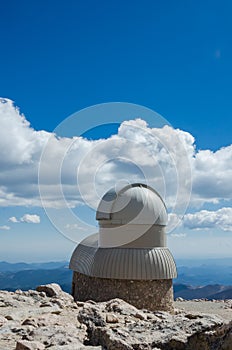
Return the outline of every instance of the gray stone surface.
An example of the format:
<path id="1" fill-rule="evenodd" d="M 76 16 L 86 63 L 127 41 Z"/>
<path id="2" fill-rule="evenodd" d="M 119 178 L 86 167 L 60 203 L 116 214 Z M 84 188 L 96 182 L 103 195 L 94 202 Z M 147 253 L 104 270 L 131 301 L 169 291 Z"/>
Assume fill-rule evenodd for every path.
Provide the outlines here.
<path id="1" fill-rule="evenodd" d="M 75 300 L 86 301 L 90 299 L 98 302 L 105 301 L 116 298 L 119 298 L 124 300 L 140 309 L 145 308 L 154 311 L 160 310 L 173 312 L 173 292 L 172 281 L 171 279 L 165 280 L 138 280 L 110 279 L 91 277 L 75 271 L 73 274 L 73 295 Z"/>
<path id="2" fill-rule="evenodd" d="M 80 309 L 78 316 L 78 320 L 86 325 L 90 343 L 94 345 L 99 344 L 109 350 L 129 350 L 138 349 L 140 350 L 156 348 L 166 350 L 212 350 L 231 350 L 232 346 L 231 337 L 232 323 L 224 323 L 222 319 L 214 315 L 204 315 L 200 313 L 187 313 L 176 309 L 174 315 L 163 311 L 157 312 L 150 312 L 146 310 L 139 311 L 140 316 L 138 317 L 138 310 L 134 307 L 119 299 L 115 299 L 108 302 L 96 304 L 86 302 L 84 306 Z M 107 323 L 107 315 L 112 311 L 118 320 L 118 324 L 111 324 Z"/>
<path id="3" fill-rule="evenodd" d="M 173 314 L 162 311 L 149 311 L 145 309 L 139 309 L 120 299 L 116 299 L 99 303 L 93 301 L 81 302 L 76 302 L 69 296 L 60 290 L 58 295 L 51 297 L 40 291 L 24 291 L 10 292 L 0 291 L 0 350 L 40 350 L 44 349 L 59 350 L 141 350 L 147 349 L 166 350 L 232 350 L 232 315 L 231 311 L 232 300 L 218 302 L 202 301 L 189 302 L 185 301 L 178 302 L 181 308 L 175 309 Z M 48 303 L 48 307 L 40 307 L 42 302 Z M 198 311 L 207 310 L 210 314 L 204 314 Z M 215 316 L 220 313 L 221 317 Z M 61 302 L 60 306 L 57 301 Z"/>
<path id="4" fill-rule="evenodd" d="M 62 291 L 61 287 L 58 284 L 54 283 L 50 283 L 52 284 L 42 285 L 37 287 L 36 290 L 36 291 L 41 292 L 45 292 L 45 294 L 49 297 L 59 296 L 62 292 Z"/>
<path id="5" fill-rule="evenodd" d="M 32 341 L 32 342 L 25 340 L 21 340 L 17 342 L 16 346 L 16 350 L 44 350 L 45 348 L 44 344 L 38 342 Z"/>

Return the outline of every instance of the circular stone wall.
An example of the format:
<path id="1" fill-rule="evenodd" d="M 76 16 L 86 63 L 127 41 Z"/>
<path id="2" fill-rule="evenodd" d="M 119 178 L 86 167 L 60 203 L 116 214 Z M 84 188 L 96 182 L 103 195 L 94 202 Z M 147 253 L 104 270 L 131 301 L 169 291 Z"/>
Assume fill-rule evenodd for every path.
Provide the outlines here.
<path id="1" fill-rule="evenodd" d="M 157 311 L 159 310 L 173 312 L 173 294 L 172 279 L 146 280 L 137 280 L 115 279 L 91 277 L 75 271 L 73 275 L 72 293 L 75 300 L 82 301 L 92 300 L 98 302 L 110 300 L 116 298 L 122 299 L 140 309 L 147 309 L 153 311 Z"/>

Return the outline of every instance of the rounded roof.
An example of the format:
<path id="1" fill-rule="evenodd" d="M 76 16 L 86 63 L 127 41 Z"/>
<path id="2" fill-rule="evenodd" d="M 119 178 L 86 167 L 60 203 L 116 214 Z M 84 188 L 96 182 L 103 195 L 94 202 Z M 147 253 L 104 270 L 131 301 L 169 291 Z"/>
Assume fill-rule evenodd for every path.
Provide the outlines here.
<path id="1" fill-rule="evenodd" d="M 76 248 L 72 255 L 69 268 L 73 270 L 89 276 L 101 278 L 126 279 L 137 280 L 171 279 L 177 277 L 177 274 L 175 262 L 171 253 L 167 247 L 143 248 L 136 248 L 136 249 L 116 247 L 117 248 L 99 248 L 98 243 L 98 234 L 94 234 L 83 240 Z"/>
<path id="2" fill-rule="evenodd" d="M 167 214 L 166 207 L 161 197 L 155 190 L 148 186 L 140 183 L 126 186 L 118 191 L 112 190 L 108 191 L 103 197 L 98 207 L 96 217 L 99 222 L 99 232 L 84 239 L 76 248 L 71 258 L 70 265 L 71 269 L 87 275 L 102 278 L 146 280 L 159 279 L 171 279 L 176 277 L 176 266 L 172 255 L 166 245 L 166 241 L 165 226 L 167 222 Z"/>
<path id="3" fill-rule="evenodd" d="M 118 191 L 114 189 L 109 190 L 103 197 L 100 202 L 97 211 L 96 218 L 101 226 L 101 222 L 118 225 L 131 224 L 138 224 L 161 225 L 165 226 L 167 223 L 167 213 L 165 204 L 161 197 L 154 189 L 147 185 L 140 183 L 134 183 L 126 186 Z"/>

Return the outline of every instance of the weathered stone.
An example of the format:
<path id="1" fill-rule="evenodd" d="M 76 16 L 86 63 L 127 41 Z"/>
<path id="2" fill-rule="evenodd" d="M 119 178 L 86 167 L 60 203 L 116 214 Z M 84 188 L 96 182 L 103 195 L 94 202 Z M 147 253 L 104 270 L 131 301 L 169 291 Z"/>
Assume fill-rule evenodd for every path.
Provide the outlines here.
<path id="1" fill-rule="evenodd" d="M 37 325 L 37 323 L 35 319 L 33 318 L 29 319 L 31 318 L 27 319 L 25 319 L 22 323 L 22 325 L 30 325 L 34 327 L 38 326 Z"/>
<path id="2" fill-rule="evenodd" d="M 60 315 L 62 311 L 60 310 L 55 310 L 51 311 L 51 314 Z"/>
<path id="3" fill-rule="evenodd" d="M 45 348 L 45 346 L 41 343 L 34 341 L 21 340 L 19 341 L 18 341 L 16 346 L 16 350 L 44 350 Z"/>
<path id="4" fill-rule="evenodd" d="M 63 292 L 58 296 L 54 297 L 40 296 L 41 292 L 25 292 L 21 294 L 0 291 L 0 301 L 10 303 L 1 310 L 1 319 L 3 323 L 0 329 L 0 350 L 14 349 L 16 345 L 28 350 L 25 346 L 31 346 L 30 350 L 37 349 L 39 345 L 52 350 L 104 350 L 162 350 L 169 350 L 173 349 L 180 350 L 232 350 L 232 310 L 224 307 L 232 305 L 232 301 L 219 302 L 201 301 L 195 302 L 191 301 L 175 302 L 181 309 L 176 308 L 173 314 L 162 311 L 139 310 L 134 306 L 120 299 L 115 299 L 99 303 L 94 302 L 90 300 L 85 302 L 71 302 L 68 298 L 63 302 L 68 306 L 61 309 L 56 305 L 55 300 L 63 301 Z M 52 306 L 48 308 L 39 308 L 42 301 L 50 301 Z M 7 320 L 6 315 L 13 315 L 12 319 Z M 217 313 L 221 314 L 224 318 L 215 317 Z M 210 311 L 211 315 L 204 313 Z M 12 302 L 14 306 L 9 306 Z M 36 344 L 36 348 L 32 347 Z"/>
<path id="5" fill-rule="evenodd" d="M 139 318 L 137 319 L 144 320 L 145 318 L 145 317 L 142 313 L 138 312 L 137 311 L 134 315 L 134 317 Z"/>
<path id="6" fill-rule="evenodd" d="M 80 306 L 84 306 L 84 302 L 78 301 L 76 301 L 76 305 L 80 307 Z"/>
<path id="7" fill-rule="evenodd" d="M 118 319 L 115 315 L 111 314 L 106 314 L 106 322 L 109 323 L 118 323 Z"/>
<path id="8" fill-rule="evenodd" d="M 180 301 L 180 302 L 185 300 L 181 297 L 178 297 L 174 300 L 179 301 Z"/>
<path id="9" fill-rule="evenodd" d="M 232 348 L 227 346 L 229 343 L 232 324 L 223 325 L 223 321 L 217 316 L 179 312 L 176 316 L 166 312 L 155 312 L 152 319 L 146 318 L 135 321 L 136 315 L 136 309 L 123 301 L 117 299 L 106 303 L 99 303 L 97 306 L 86 303 L 79 312 L 78 319 L 86 325 L 89 339 L 92 345 L 96 345 L 100 344 L 108 350 L 123 349 L 123 350 L 161 348 L 161 349 L 200 350 L 216 349 L 231 350 Z M 118 319 L 117 327 L 113 328 L 110 324 L 102 322 L 104 320 L 105 310 Z M 127 318 L 125 323 L 125 313 Z M 222 347 L 224 343 L 227 347 Z"/>
<path id="10" fill-rule="evenodd" d="M 4 317 L 8 320 L 14 320 L 14 317 L 11 315 L 7 315 Z"/>
<path id="11" fill-rule="evenodd" d="M 39 292 L 45 292 L 48 297 L 58 296 L 62 293 L 62 289 L 61 288 L 58 284 L 54 283 L 50 283 L 52 284 L 42 285 L 39 286 L 35 289 Z"/>
<path id="12" fill-rule="evenodd" d="M 15 291 L 15 295 L 16 294 L 22 295 L 23 293 L 23 291 L 19 289 Z"/>
<path id="13" fill-rule="evenodd" d="M 42 301 L 40 305 L 40 307 L 52 307 L 52 304 L 50 302 L 46 301 Z"/>
<path id="14" fill-rule="evenodd" d="M 70 345 L 59 346 L 55 346 L 49 347 L 49 350 L 102 350 L 102 347 L 100 346 L 86 346 L 81 343 L 82 342 L 76 342 L 78 343 L 73 343 Z"/>
<path id="15" fill-rule="evenodd" d="M 8 320 L 4 317 L 0 316 L 0 327 L 4 325 L 7 321 Z"/>
<path id="16" fill-rule="evenodd" d="M 44 326 L 43 326 L 36 328 L 30 333 L 29 332 L 29 337 L 32 337 L 34 341 L 35 340 L 45 344 L 46 347 L 57 346 L 62 346 L 71 344 L 80 341 L 81 333 L 77 328 L 75 325 L 69 324 L 52 324 Z"/>

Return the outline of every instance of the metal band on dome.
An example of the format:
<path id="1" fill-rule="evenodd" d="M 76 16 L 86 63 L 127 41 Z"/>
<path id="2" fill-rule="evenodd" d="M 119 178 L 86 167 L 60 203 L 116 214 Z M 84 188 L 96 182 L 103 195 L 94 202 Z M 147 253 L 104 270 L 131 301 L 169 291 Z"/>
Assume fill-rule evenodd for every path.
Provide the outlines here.
<path id="1" fill-rule="evenodd" d="M 177 274 L 175 262 L 171 253 L 167 247 L 157 248 L 99 248 L 97 245 L 97 234 L 91 236 L 91 242 L 88 246 L 88 238 L 83 243 L 78 245 L 72 256 L 70 263 L 70 269 L 89 276 L 103 278 L 126 279 L 138 280 L 142 279 L 146 280 L 159 279 L 170 279 L 175 278 Z"/>

